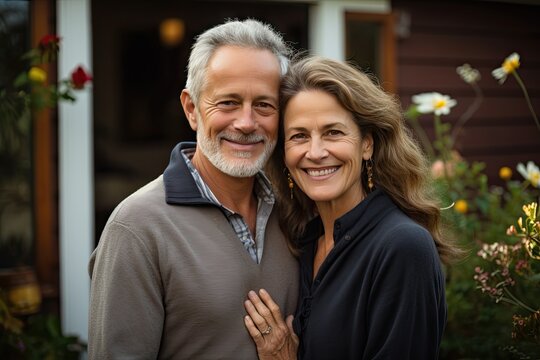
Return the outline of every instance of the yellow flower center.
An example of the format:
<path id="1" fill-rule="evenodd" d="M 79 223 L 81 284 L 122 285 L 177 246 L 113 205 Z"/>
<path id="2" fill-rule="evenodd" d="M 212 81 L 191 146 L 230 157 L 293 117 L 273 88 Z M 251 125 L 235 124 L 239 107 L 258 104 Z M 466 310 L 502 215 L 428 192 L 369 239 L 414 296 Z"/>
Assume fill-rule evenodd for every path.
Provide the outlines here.
<path id="1" fill-rule="evenodd" d="M 530 181 L 533 186 L 538 187 L 538 184 L 540 184 L 540 172 L 532 172 L 534 173 L 530 174 Z"/>
<path id="2" fill-rule="evenodd" d="M 504 71 L 508 74 L 513 72 L 518 68 L 520 64 L 519 59 L 515 58 L 510 58 L 512 59 L 506 59 L 503 64 L 502 67 Z"/>
<path id="3" fill-rule="evenodd" d="M 435 109 L 439 109 L 445 107 L 446 105 L 446 101 L 443 99 L 439 99 L 434 101 L 434 107 Z"/>

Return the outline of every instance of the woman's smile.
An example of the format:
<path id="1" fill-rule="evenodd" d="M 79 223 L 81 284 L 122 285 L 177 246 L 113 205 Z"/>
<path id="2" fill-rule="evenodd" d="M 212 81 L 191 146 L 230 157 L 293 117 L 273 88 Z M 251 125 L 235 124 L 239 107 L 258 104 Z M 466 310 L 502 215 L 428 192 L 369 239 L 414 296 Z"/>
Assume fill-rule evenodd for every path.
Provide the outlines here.
<path id="1" fill-rule="evenodd" d="M 315 168 L 308 168 L 304 169 L 305 172 L 312 177 L 320 178 L 323 177 L 326 179 L 328 176 L 333 174 L 339 169 L 339 165 L 335 167 Z"/>

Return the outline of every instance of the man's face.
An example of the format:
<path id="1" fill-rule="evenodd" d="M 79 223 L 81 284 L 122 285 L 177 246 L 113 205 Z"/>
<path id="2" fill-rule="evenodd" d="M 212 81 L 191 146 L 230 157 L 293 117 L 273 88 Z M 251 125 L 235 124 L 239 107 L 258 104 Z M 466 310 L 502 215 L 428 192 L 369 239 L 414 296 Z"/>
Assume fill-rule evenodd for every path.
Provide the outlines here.
<path id="1" fill-rule="evenodd" d="M 262 169 L 272 152 L 276 142 L 278 123 L 278 95 L 280 80 L 280 68 L 278 60 L 270 51 L 229 46 L 223 46 L 216 51 L 210 60 L 207 70 L 206 80 L 200 95 L 198 106 L 195 110 L 196 126 L 198 148 L 209 162 L 222 172 L 235 177 L 247 177 L 252 176 Z"/>

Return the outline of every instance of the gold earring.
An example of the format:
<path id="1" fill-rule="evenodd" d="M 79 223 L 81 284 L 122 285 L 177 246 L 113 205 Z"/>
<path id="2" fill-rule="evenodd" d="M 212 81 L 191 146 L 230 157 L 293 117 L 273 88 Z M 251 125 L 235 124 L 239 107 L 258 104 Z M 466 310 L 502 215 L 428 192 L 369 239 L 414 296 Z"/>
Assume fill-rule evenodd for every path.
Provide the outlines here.
<path id="1" fill-rule="evenodd" d="M 293 199 L 293 193 L 294 183 L 291 177 L 290 173 L 287 173 L 287 176 L 288 186 L 290 190 L 290 198 Z"/>
<path id="2" fill-rule="evenodd" d="M 368 179 L 367 179 L 369 191 L 373 191 L 372 190 L 374 186 L 373 179 L 373 162 L 371 158 L 366 162 L 367 169 L 367 173 Z"/>

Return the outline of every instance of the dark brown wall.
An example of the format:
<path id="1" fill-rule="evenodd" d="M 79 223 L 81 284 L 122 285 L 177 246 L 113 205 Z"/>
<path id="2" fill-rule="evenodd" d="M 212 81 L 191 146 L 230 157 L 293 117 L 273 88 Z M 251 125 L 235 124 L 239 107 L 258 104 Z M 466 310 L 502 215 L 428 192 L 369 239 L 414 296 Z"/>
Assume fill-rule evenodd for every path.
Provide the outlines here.
<path id="1" fill-rule="evenodd" d="M 186 80 L 186 65 L 195 36 L 207 29 L 228 19 L 255 18 L 270 24 L 278 31 L 297 49 L 307 49 L 308 8 L 307 4 L 260 1 L 198 1 L 92 0 L 93 43 L 94 105 L 95 212 L 96 236 L 100 235 L 107 219 L 115 206 L 129 194 L 162 173 L 168 162 L 171 150 L 178 141 L 195 140 L 195 134 L 189 127 L 178 98 Z M 163 46 L 159 40 L 159 23 L 166 18 L 179 18 L 185 22 L 185 39 L 179 45 L 172 47 Z"/>
<path id="2" fill-rule="evenodd" d="M 514 169 L 517 163 L 532 160 L 540 165 L 540 134 L 530 113 L 523 95 L 514 78 L 510 76 L 502 86 L 491 75 L 491 71 L 500 66 L 503 60 L 514 51 L 521 55 L 521 66 L 518 71 L 527 86 L 535 111 L 540 114 L 540 5 L 511 4 L 486 1 L 417 1 L 397 0 L 392 2 L 393 9 L 409 34 L 397 35 L 397 66 L 398 92 L 405 107 L 410 104 L 412 95 L 423 92 L 437 91 L 455 98 L 459 103 L 445 119 L 455 123 L 474 100 L 474 92 L 470 86 L 462 81 L 456 73 L 456 67 L 468 62 L 480 71 L 482 78 L 479 83 L 484 95 L 484 99 L 479 109 L 467 124 L 458 140 L 457 146 L 463 156 L 469 160 L 486 161 L 488 175 L 496 183 L 499 166 L 509 166 Z M 420 119 L 428 134 L 433 135 L 432 117 L 425 116 Z M 411 26 L 406 26 L 408 16 Z"/>

